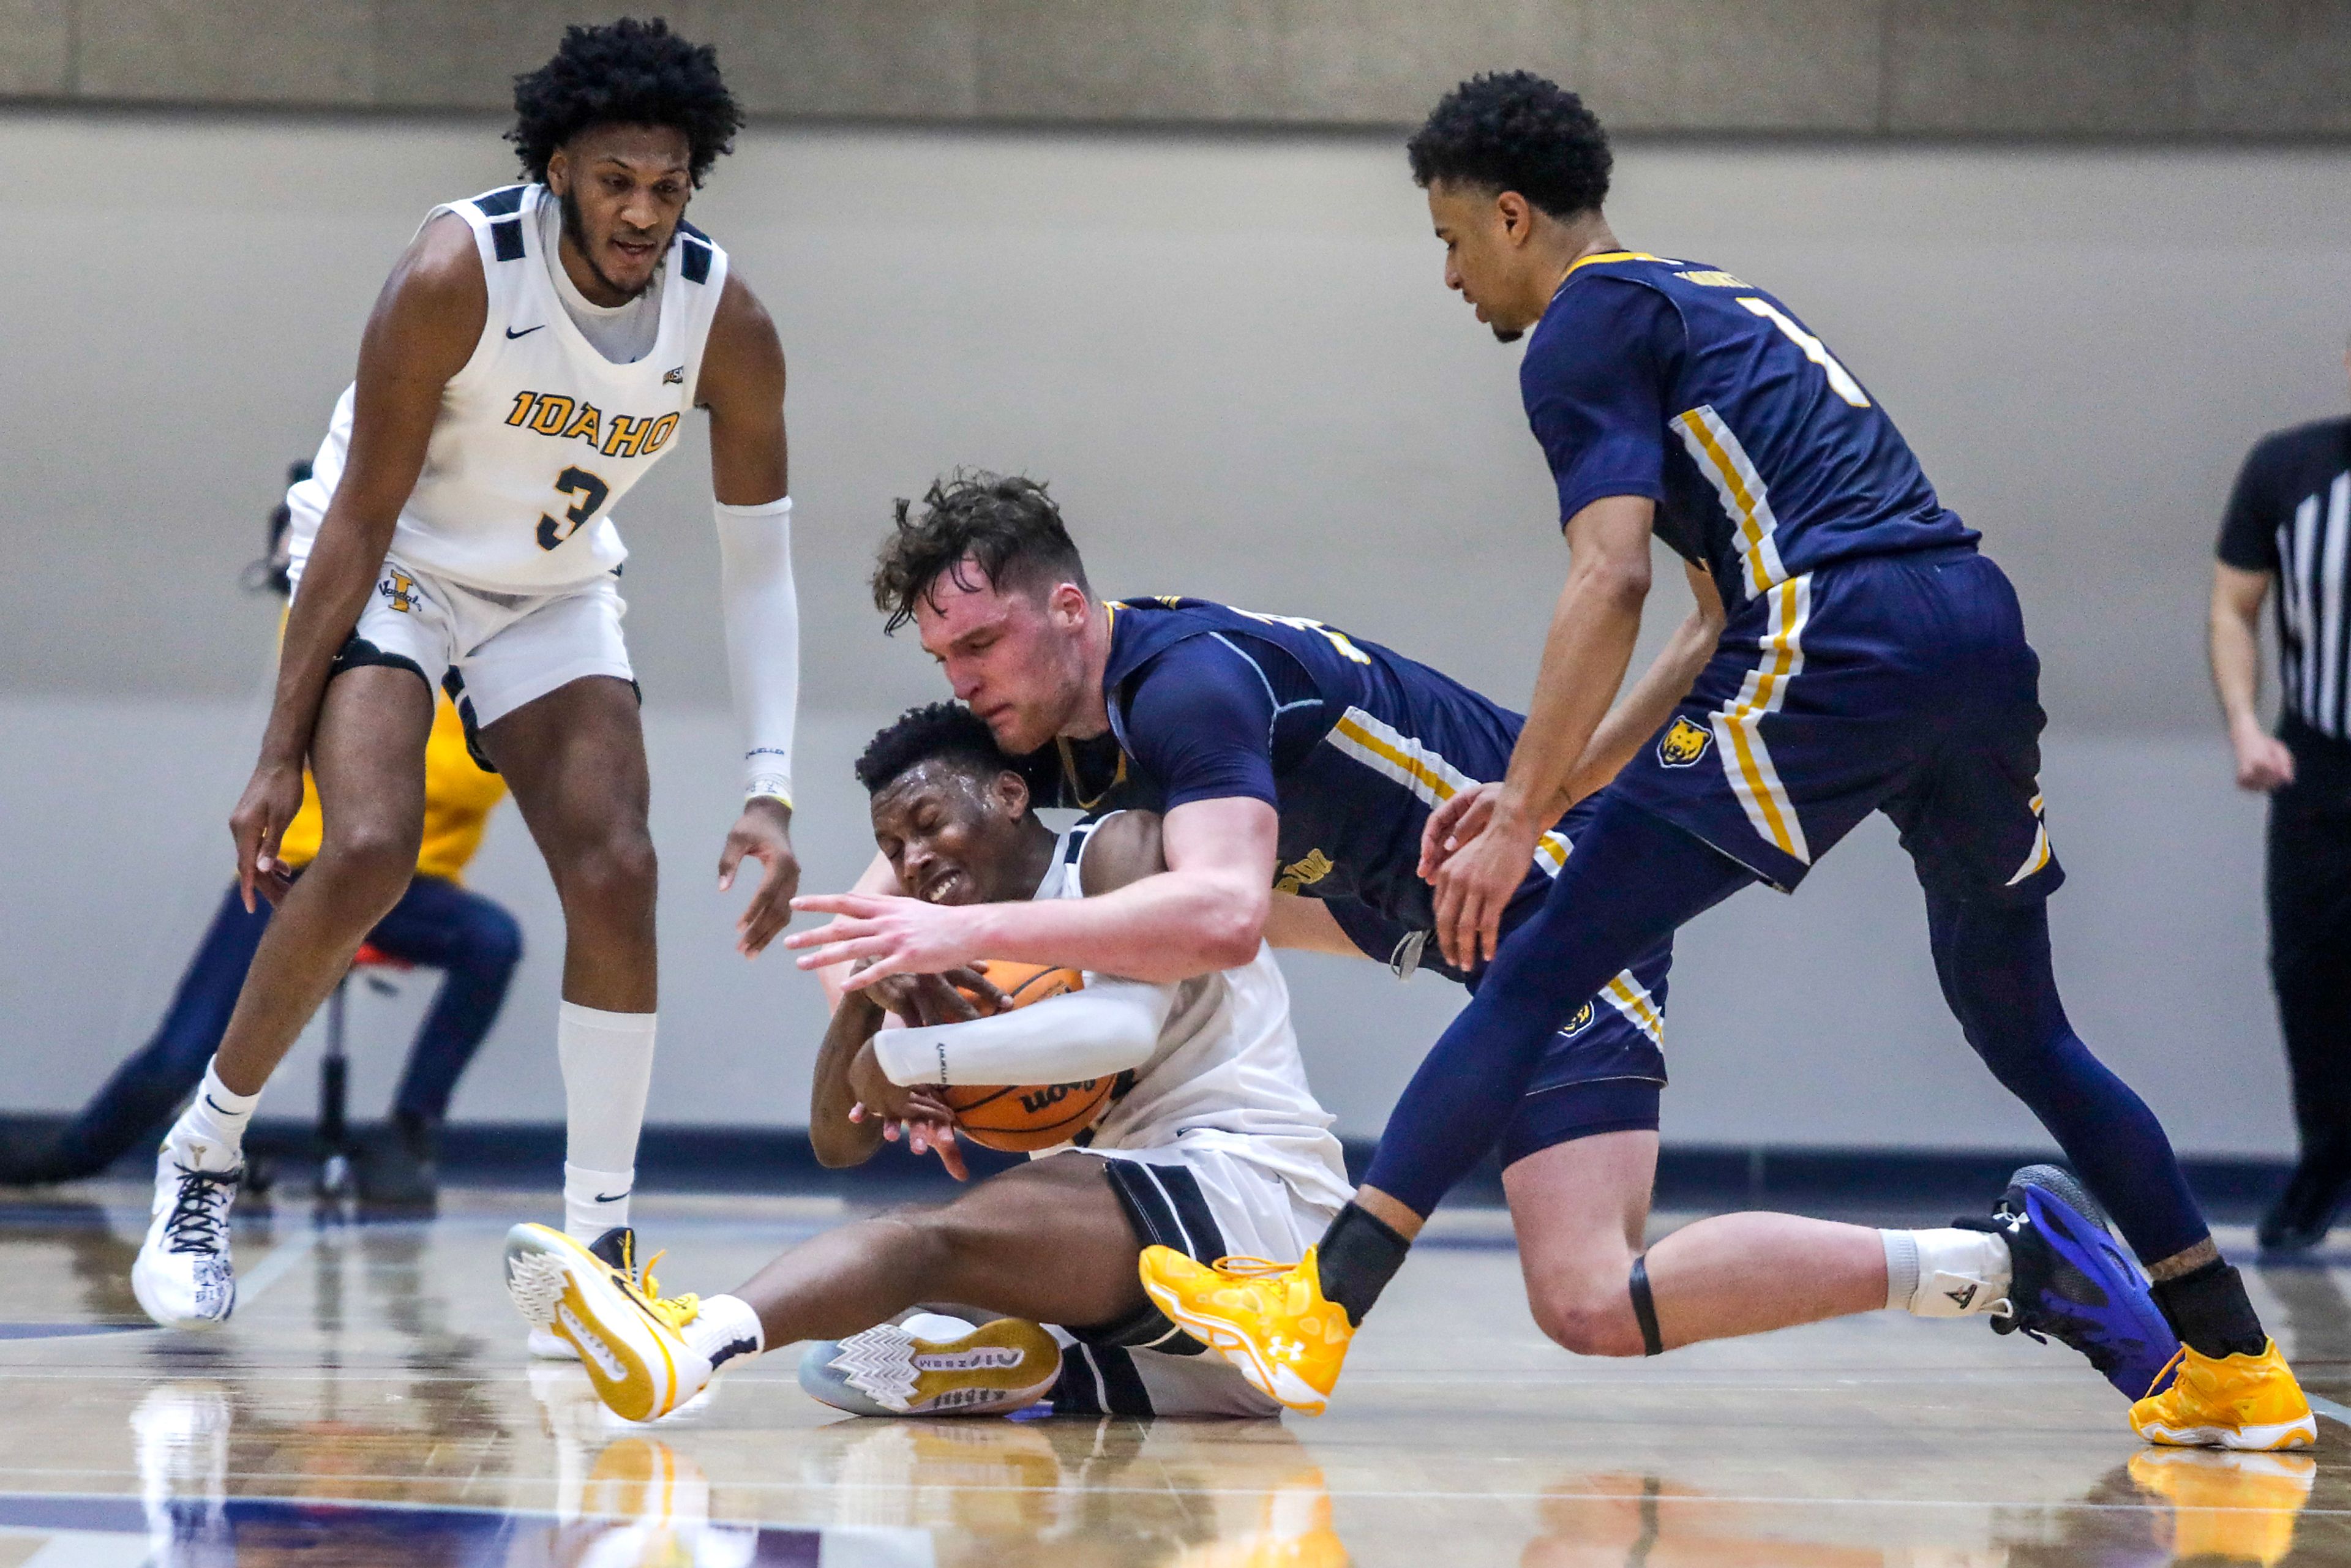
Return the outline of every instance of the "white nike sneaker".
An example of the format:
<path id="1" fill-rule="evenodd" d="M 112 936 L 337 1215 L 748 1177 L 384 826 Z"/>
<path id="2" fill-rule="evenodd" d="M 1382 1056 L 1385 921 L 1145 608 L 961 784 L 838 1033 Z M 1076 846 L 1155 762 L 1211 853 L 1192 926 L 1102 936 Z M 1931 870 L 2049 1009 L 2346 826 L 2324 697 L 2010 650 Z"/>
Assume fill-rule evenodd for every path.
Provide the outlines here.
<path id="1" fill-rule="evenodd" d="M 205 1171 L 185 1162 L 168 1137 L 159 1155 L 151 1224 L 132 1269 L 133 1293 L 143 1311 L 160 1326 L 178 1328 L 207 1327 L 225 1322 L 234 1311 L 235 1291 L 228 1229 L 229 1212 L 244 1172 L 243 1164 L 226 1172 Z"/>
<path id="2" fill-rule="evenodd" d="M 839 1409 L 863 1416 L 973 1416 L 1007 1414 L 1035 1403 L 1050 1390 L 1061 1369 L 1061 1350 L 1049 1333 L 1032 1322 L 1006 1317 L 978 1327 L 937 1314 L 919 1314 L 902 1324 L 883 1324 L 837 1342 L 819 1342 L 803 1353 L 799 1371 L 799 1385 L 812 1398 Z"/>
<path id="3" fill-rule="evenodd" d="M 648 1421 L 671 1413 L 701 1391 L 715 1372 L 711 1361 L 693 1348 L 681 1331 L 698 1314 L 698 1297 L 661 1298 L 648 1268 L 639 1281 L 567 1236 L 544 1225 L 521 1224 L 508 1231 L 504 1268 L 510 1297 L 528 1322 L 569 1342 L 579 1354 L 590 1379 L 606 1406 L 629 1421 Z"/>

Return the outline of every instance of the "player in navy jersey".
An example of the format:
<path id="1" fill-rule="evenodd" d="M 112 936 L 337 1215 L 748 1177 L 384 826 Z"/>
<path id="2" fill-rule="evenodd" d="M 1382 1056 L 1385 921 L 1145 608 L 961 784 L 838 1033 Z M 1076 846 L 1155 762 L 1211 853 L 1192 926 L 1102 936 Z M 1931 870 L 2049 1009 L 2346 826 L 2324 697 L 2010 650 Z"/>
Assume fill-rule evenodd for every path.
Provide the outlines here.
<path id="1" fill-rule="evenodd" d="M 1420 868 L 1428 825 L 1453 801 L 1503 776 L 1523 720 L 1434 671 L 1327 624 L 1183 598 L 1098 601 L 1054 505 L 1032 481 L 976 475 L 935 488 L 920 513 L 904 507 L 875 577 L 877 601 L 897 622 L 914 621 L 954 687 L 1011 750 L 1029 758 L 1031 800 L 1091 810 L 1140 804 L 1164 811 L 1169 871 L 1093 902 L 1081 921 L 1039 905 L 880 898 L 892 869 L 879 863 L 856 894 L 803 902 L 844 917 L 792 945 L 830 949 L 806 961 L 876 958 L 866 981 L 905 989 L 944 985 L 913 978 L 987 953 L 1167 979 L 1204 972 L 1229 942 L 1311 947 L 1434 967 L 1479 988 L 1488 964 L 1430 943 L 1437 910 Z M 1646 1219 L 1656 1156 L 1666 947 L 1656 943 L 1555 1022 L 1496 1140 L 1535 1313 L 1566 1344 L 1587 1351 L 1622 1347 L 1616 1313 Z M 1881 1261 L 1870 1307 L 1894 1304 L 1933 1317 L 1988 1312 L 2009 1302 L 2011 1280 L 2054 1272 L 2047 1248 L 1960 1228 L 1880 1232 L 1767 1214 L 1712 1219 L 1716 1254 L 1785 1250 L 1813 1228 Z M 1593 733 L 1564 793 L 1573 800 L 1598 789 L 1656 730 L 1713 650 L 1721 618 L 1710 579 L 1695 575 L 1698 607 L 1652 669 Z M 2150 1299 L 2095 1221 L 2076 1218 L 2086 1266 L 2114 1281 L 2112 1310 L 2085 1349 L 2131 1396 L 2144 1392 L 2177 1347 Z M 1713 1313 L 1707 1333 L 1750 1332 L 1855 1309 L 1793 1271 Z M 1540 916 L 1572 844 L 1595 817 L 1583 805 L 1531 841 L 1499 922 L 1506 932 Z M 1320 1406 L 1314 1379 L 1208 1332 L 1264 1392 L 1306 1409 Z M 2063 1201 L 2019 1187 L 2016 1207 Z M 1897 1288 L 1883 1259 L 1906 1260 Z M 944 990 L 914 1006 L 951 1007 Z M 2016 1320 L 2056 1327 L 2037 1311 Z"/>
<path id="2" fill-rule="evenodd" d="M 1488 1149 L 1561 1020 L 1604 976 L 1730 894 L 1758 881 L 1792 892 L 1815 860 L 1874 810 L 1894 819 L 1923 887 L 1938 976 L 1971 1045 L 2053 1134 L 2154 1276 L 2153 1297 L 2185 1345 L 2168 1386 L 2131 1389 L 2113 1346 L 2137 1337 L 2147 1289 L 2076 1204 L 2020 1181 L 1995 1213 L 2010 1245 L 2004 1276 L 1980 1282 L 2009 1309 L 2005 1321 L 2065 1337 L 2135 1396 L 2132 1426 L 2149 1440 L 2261 1448 L 2307 1446 L 2315 1435 L 2304 1399 L 2212 1240 L 2155 1116 L 2074 1034 L 2053 984 L 2044 901 L 2061 879 L 2041 814 L 2037 673 L 2012 589 L 1934 491 L 1875 397 L 1784 304 L 1719 267 L 1627 250 L 1602 215 L 1611 159 L 1602 128 L 1572 93 L 1518 72 L 1467 81 L 1439 105 L 1408 150 L 1447 256 L 1446 277 L 1505 342 L 1533 329 L 1520 372 L 1527 416 L 1551 463 L 1572 559 L 1525 725 L 1502 781 L 1461 792 L 1430 816 L 1422 866 L 1436 888 L 1437 938 L 1455 964 L 1488 963 L 1478 994 L 1428 1056 L 1393 1116 L 1358 1197 L 1295 1270 L 1244 1278 L 1155 1251 L 1144 1258 L 1145 1287 L 1168 1315 L 1238 1359 L 1281 1363 L 1306 1408 L 1326 1398 L 1350 1340 L 1430 1211 Z M 1888 1304 L 1917 1266 L 1886 1233 L 1789 1218 L 1777 1230 L 1732 1217 L 1688 1226 L 1635 1261 L 1590 1339 L 1622 1354 Z M 1558 811 L 1632 651 L 1647 591 L 1653 534 L 1707 574 L 1728 611 L 1722 640 L 1667 721 L 1606 789 L 1540 913 L 1504 930 L 1520 864 Z"/>
<path id="3" fill-rule="evenodd" d="M 1416 873 L 1428 812 L 1506 766 L 1521 717 L 1430 668 L 1319 622 L 1175 597 L 1104 603 L 1092 597 L 1076 550 L 1042 485 L 981 474 L 935 486 L 921 510 L 904 507 L 876 577 L 877 601 L 900 623 L 914 620 L 961 695 L 1025 763 L 1033 800 L 1100 810 L 1141 806 L 1165 813 L 1170 873 L 1132 896 L 1095 902 L 1081 923 L 1040 906 L 969 908 L 941 922 L 952 941 L 986 928 L 988 956 L 1050 951 L 1061 961 L 1144 977 L 1184 978 L 1264 940 L 1381 960 L 1403 975 L 1426 967 L 1476 986 L 1483 965 L 1453 965 L 1433 944 L 1430 888 Z M 1507 1182 L 1516 1190 L 1520 1162 L 1552 1148 L 1621 1134 L 1631 1145 L 1582 1183 L 1612 1195 L 1561 1218 L 1594 1227 L 1618 1249 L 1646 1211 L 1665 1064 L 1661 1051 L 1668 944 L 1635 956 L 1562 1021 L 1499 1141 Z M 875 896 L 896 883 L 880 863 L 852 896 L 807 903 L 850 918 L 796 942 L 805 948 L 872 936 L 869 916 L 930 923 L 935 907 Z M 1586 813 L 1572 810 L 1531 846 L 1512 907 L 1521 916 L 1537 911 Z M 1659 720 L 1663 705 L 1599 735 L 1582 790 L 1593 789 Z M 1667 656 L 1691 667 L 1711 643 L 1711 624 L 1697 616 Z"/>

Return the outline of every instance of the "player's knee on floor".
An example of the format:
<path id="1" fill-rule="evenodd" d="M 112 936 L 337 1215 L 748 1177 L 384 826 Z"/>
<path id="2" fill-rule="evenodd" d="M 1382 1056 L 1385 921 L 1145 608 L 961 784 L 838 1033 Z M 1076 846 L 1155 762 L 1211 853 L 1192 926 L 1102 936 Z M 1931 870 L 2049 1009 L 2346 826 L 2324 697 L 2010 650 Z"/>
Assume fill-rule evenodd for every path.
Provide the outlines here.
<path id="1" fill-rule="evenodd" d="M 1638 1357 L 1647 1351 L 1624 1273 L 1618 1272 L 1604 1277 L 1593 1275 L 1551 1281 L 1530 1290 L 1530 1303 L 1539 1328 L 1552 1341 L 1575 1355 Z"/>

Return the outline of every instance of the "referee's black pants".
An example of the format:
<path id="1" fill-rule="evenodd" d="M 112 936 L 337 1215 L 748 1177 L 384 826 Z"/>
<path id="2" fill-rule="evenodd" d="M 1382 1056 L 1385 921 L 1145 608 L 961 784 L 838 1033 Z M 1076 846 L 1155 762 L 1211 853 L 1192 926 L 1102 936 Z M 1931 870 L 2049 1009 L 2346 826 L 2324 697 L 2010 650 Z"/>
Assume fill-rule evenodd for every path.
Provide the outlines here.
<path id="1" fill-rule="evenodd" d="M 2271 936 L 2271 971 L 2292 1079 L 2304 1166 L 2351 1175 L 2351 792 L 2300 779 L 2273 797 L 2268 833 L 2266 888 Z"/>

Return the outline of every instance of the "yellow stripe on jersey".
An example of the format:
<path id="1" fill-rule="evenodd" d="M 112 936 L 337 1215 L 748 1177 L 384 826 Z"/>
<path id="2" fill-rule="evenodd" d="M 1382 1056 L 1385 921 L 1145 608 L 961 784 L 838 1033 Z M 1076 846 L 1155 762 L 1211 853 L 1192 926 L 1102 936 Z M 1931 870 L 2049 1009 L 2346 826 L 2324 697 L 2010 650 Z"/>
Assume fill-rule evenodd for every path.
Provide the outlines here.
<path id="1" fill-rule="evenodd" d="M 1562 283 L 1577 270 L 1587 265 L 1604 264 L 1626 261 L 1643 261 L 1658 262 L 1666 259 L 1650 254 L 1627 251 L 1617 251 L 1590 255 L 1580 258 L 1573 263 L 1562 277 Z"/>
<path id="2" fill-rule="evenodd" d="M 1405 787 L 1428 806 L 1438 806 L 1476 783 L 1438 754 L 1361 708 L 1350 706 L 1326 738 L 1342 752 Z M 1555 878 L 1572 845 L 1556 831 L 1544 833 L 1536 847 L 1533 862 Z"/>
<path id="3" fill-rule="evenodd" d="M 1687 451 L 1717 493 L 1744 547 L 1742 558 L 1750 593 L 1760 595 L 1785 580 L 1786 574 L 1772 538 L 1778 523 L 1769 503 L 1767 488 L 1739 441 L 1711 405 L 1701 405 L 1676 416 L 1674 425 Z"/>
<path id="4" fill-rule="evenodd" d="M 1602 997 L 1656 1045 L 1664 1045 L 1664 1019 L 1654 998 L 1628 968 L 1611 979 L 1604 988 Z"/>
<path id="5" fill-rule="evenodd" d="M 1761 719 L 1782 707 L 1788 686 L 1804 664 L 1801 637 L 1810 609 L 1810 573 L 1776 585 L 1769 591 L 1769 626 L 1760 644 L 1763 658 L 1746 674 L 1739 697 L 1713 716 L 1712 726 L 1720 743 L 1726 778 L 1758 833 L 1799 862 L 1809 864 L 1809 852 L 1797 812 L 1781 782 L 1761 734 Z"/>
<path id="6" fill-rule="evenodd" d="M 1409 789 L 1427 805 L 1437 806 L 1475 783 L 1439 755 L 1361 708 L 1350 706 L 1326 738 L 1343 752 Z M 1610 981 L 1604 994 L 1607 1000 L 1656 1042 L 1663 1044 L 1663 1019 L 1647 990 L 1628 968 Z M 1540 838 L 1532 861 L 1547 876 L 1557 877 L 1572 850 L 1572 841 L 1553 830 Z"/>
<path id="7" fill-rule="evenodd" d="M 2044 796 L 2037 792 L 2029 804 L 2029 808 L 2035 819 L 2035 838 L 2024 862 L 2006 885 L 2014 886 L 2045 867 L 2052 858 L 2052 847 L 2043 818 Z"/>

